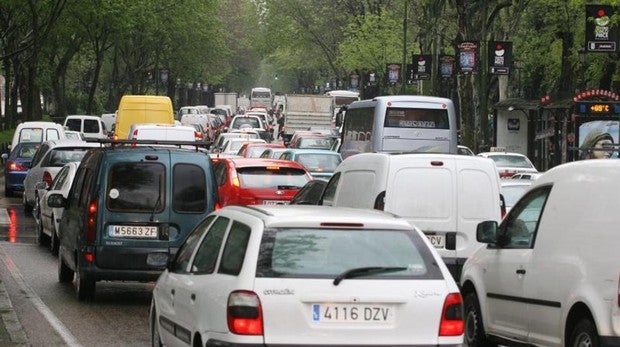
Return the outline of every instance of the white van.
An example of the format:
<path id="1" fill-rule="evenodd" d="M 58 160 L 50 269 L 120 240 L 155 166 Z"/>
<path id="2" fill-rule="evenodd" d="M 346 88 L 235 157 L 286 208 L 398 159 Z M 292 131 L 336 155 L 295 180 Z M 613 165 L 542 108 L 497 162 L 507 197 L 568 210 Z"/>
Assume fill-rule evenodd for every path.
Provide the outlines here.
<path id="1" fill-rule="evenodd" d="M 101 117 L 97 116 L 87 115 L 68 115 L 64 121 L 64 126 L 66 130 L 76 131 L 82 133 L 85 139 L 104 139 L 108 137 L 108 130 L 105 125 Z"/>
<path id="2" fill-rule="evenodd" d="M 18 124 L 13 136 L 10 148 L 14 148 L 19 142 L 33 142 L 40 143 L 51 140 L 63 139 L 65 138 L 64 127 L 60 124 L 54 122 L 42 121 L 29 121 Z"/>
<path id="3" fill-rule="evenodd" d="M 141 140 L 152 140 L 171 141 L 192 142 L 196 141 L 196 137 L 195 128 L 191 126 L 185 126 L 179 125 L 179 126 L 167 124 L 151 124 L 147 123 L 145 124 L 134 124 L 131 126 L 128 139 Z"/>
<path id="4" fill-rule="evenodd" d="M 486 158 L 447 154 L 429 154 L 415 153 L 401 154 L 379 153 L 362 153 L 347 158 L 337 167 L 323 194 L 322 205 L 340 206 L 384 210 L 403 217 L 423 231 L 442 257 L 453 275 L 458 280 L 463 264 L 482 244 L 476 241 L 476 227 L 479 222 L 487 220 L 501 221 L 501 217 L 499 177 L 494 162 Z"/>
<path id="5" fill-rule="evenodd" d="M 477 239 L 486 244 L 469 259 L 463 268 L 462 276 L 467 346 L 491 345 L 487 342 L 509 341 L 513 344 L 537 346 L 620 346 L 620 235 L 618 231 L 620 220 L 617 202 L 620 189 L 620 161 L 611 159 L 597 159 L 568 163 L 552 168 L 534 181 L 531 188 L 517 203 L 499 226 L 495 220 L 484 222 L 478 226 Z"/>

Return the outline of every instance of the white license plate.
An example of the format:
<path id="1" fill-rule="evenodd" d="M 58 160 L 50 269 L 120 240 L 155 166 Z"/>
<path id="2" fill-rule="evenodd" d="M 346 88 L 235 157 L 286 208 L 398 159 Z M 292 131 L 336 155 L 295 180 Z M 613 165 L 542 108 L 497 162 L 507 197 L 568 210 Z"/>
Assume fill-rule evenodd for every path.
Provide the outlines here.
<path id="1" fill-rule="evenodd" d="M 158 227 L 154 226 L 133 226 L 113 225 L 109 225 L 109 236 L 113 237 L 130 238 L 158 238 Z"/>
<path id="2" fill-rule="evenodd" d="M 426 235 L 429 240 L 434 247 L 437 248 L 441 249 L 445 248 L 445 240 L 444 235 Z"/>
<path id="3" fill-rule="evenodd" d="M 362 304 L 312 304 L 312 319 L 314 322 L 327 323 L 393 323 L 395 319 L 394 307 L 390 305 L 370 304 L 366 305 Z"/>
<path id="4" fill-rule="evenodd" d="M 263 200 L 263 205 L 288 205 L 289 203 L 289 201 L 275 200 Z"/>

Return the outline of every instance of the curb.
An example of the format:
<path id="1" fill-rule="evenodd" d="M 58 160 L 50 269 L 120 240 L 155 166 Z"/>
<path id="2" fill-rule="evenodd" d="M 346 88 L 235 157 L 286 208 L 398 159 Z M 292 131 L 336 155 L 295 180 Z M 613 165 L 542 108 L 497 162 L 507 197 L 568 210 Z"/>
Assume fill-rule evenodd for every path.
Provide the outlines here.
<path id="1" fill-rule="evenodd" d="M 7 291 L 5 287 L 4 282 L 0 279 L 0 314 L 1 318 L 0 325 L 0 346 L 29 346 L 27 335 L 26 335 L 13 307 Z"/>

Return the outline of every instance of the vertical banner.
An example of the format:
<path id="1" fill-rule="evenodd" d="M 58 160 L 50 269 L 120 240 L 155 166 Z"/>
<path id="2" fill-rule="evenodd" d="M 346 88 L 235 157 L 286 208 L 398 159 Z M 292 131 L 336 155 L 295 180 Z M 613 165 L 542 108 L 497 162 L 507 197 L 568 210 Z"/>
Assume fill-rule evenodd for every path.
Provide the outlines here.
<path id="1" fill-rule="evenodd" d="M 454 72 L 455 60 L 454 56 L 448 55 L 442 55 L 440 56 L 439 57 L 439 64 L 440 76 L 443 78 L 450 78 L 453 76 Z"/>
<path id="2" fill-rule="evenodd" d="M 618 12 L 617 9 L 611 6 L 603 5 L 586 5 L 586 48 L 587 52 L 618 52 L 619 42 L 619 31 L 617 21 L 616 23 L 612 23 L 611 17 Z"/>
<path id="3" fill-rule="evenodd" d="M 396 84 L 400 81 L 401 65 L 400 63 L 388 63 L 390 64 L 386 64 L 386 70 L 387 82 L 392 85 Z"/>
<path id="4" fill-rule="evenodd" d="M 360 77 L 357 73 L 353 72 L 350 76 L 350 88 L 354 90 L 357 90 L 359 86 L 359 77 Z"/>
<path id="5" fill-rule="evenodd" d="M 412 58 L 414 73 L 414 80 L 428 80 L 431 78 L 432 66 L 432 55 L 422 55 L 412 54 Z"/>
<path id="6" fill-rule="evenodd" d="M 498 41 L 490 41 L 488 44 L 488 51 L 489 73 L 499 75 L 509 75 L 512 64 L 512 42 Z"/>
<path id="7" fill-rule="evenodd" d="M 479 41 L 462 41 L 457 44 L 458 68 L 458 73 L 463 74 L 470 74 L 477 73 L 479 68 L 478 60 L 479 54 Z"/>

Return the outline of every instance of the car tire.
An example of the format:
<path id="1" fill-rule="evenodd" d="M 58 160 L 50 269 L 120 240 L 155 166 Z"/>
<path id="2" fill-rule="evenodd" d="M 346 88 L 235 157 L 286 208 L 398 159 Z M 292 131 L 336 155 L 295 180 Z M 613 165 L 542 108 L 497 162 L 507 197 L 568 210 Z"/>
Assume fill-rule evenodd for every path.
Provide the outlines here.
<path id="1" fill-rule="evenodd" d="M 585 346 L 596 347 L 600 346 L 600 339 L 595 325 L 590 318 L 583 318 L 576 324 L 571 333 L 569 343 L 568 345 L 574 347 Z"/>
<path id="2" fill-rule="evenodd" d="M 57 256 L 59 252 L 59 242 L 60 242 L 56 229 L 54 221 L 55 216 L 52 216 L 52 220 L 51 227 L 52 228 L 50 238 L 50 250 L 52 254 Z"/>
<path id="3" fill-rule="evenodd" d="M 94 296 L 95 290 L 95 280 L 87 278 L 85 278 L 83 271 L 78 264 L 77 268 L 75 272 L 76 288 L 76 295 L 79 301 L 91 300 Z"/>
<path id="4" fill-rule="evenodd" d="M 28 214 L 28 213 L 32 213 L 33 208 L 32 206 L 28 204 L 26 197 L 26 193 L 24 190 L 22 197 L 23 209 L 24 207 L 24 212 Z"/>
<path id="5" fill-rule="evenodd" d="M 69 268 L 65 263 L 62 256 L 60 254 L 58 257 L 58 279 L 60 283 L 69 283 L 73 281 L 74 275 L 74 271 Z"/>
<path id="6" fill-rule="evenodd" d="M 485 333 L 483 323 L 481 311 L 478 298 L 476 293 L 472 291 L 465 296 L 464 305 L 465 328 L 464 337 L 464 342 L 469 346 L 478 346 L 483 347 L 493 346 L 495 345 L 489 342 Z"/>
<path id="7" fill-rule="evenodd" d="M 160 334 L 158 325 L 157 324 L 157 313 L 155 309 L 154 307 L 151 322 L 151 346 L 154 347 L 162 347 L 163 345 Z"/>

